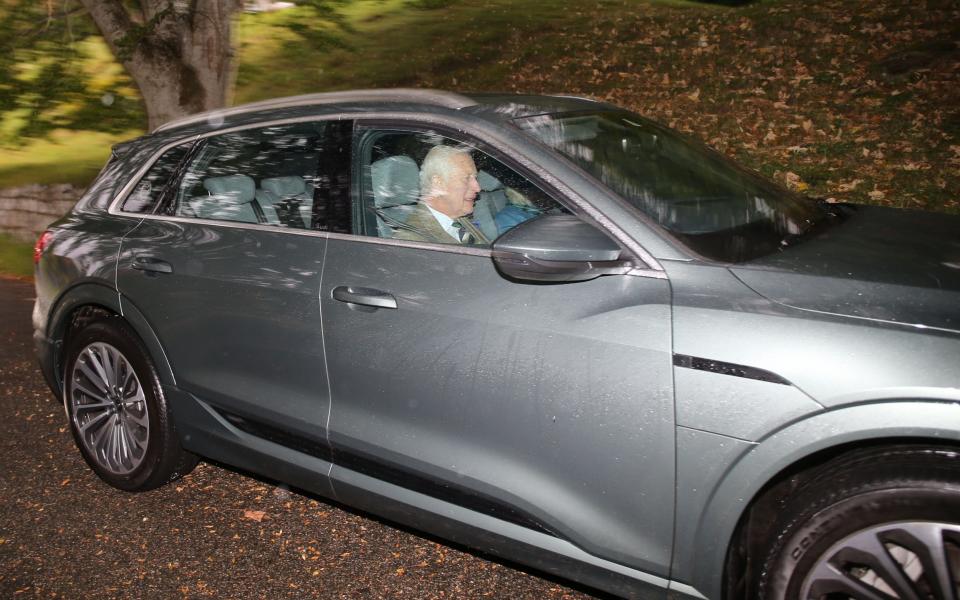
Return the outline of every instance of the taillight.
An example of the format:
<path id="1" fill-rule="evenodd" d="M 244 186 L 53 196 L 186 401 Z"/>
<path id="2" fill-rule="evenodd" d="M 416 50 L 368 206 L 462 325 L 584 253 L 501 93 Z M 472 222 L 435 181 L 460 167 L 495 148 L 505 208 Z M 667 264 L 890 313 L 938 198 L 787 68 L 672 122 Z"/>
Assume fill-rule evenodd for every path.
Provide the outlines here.
<path id="1" fill-rule="evenodd" d="M 35 265 L 38 264 L 45 248 L 52 236 L 52 232 L 48 230 L 42 233 L 38 238 L 35 244 L 34 248 L 33 261 Z"/>

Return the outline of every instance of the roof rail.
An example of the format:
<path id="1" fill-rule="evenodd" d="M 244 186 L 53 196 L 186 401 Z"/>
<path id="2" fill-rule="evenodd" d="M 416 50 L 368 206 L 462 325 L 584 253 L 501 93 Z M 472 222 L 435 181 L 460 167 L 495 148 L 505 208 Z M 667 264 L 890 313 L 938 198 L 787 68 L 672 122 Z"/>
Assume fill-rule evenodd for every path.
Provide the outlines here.
<path id="1" fill-rule="evenodd" d="M 456 93 L 427 89 L 398 88 L 394 89 L 372 89 L 308 94 L 255 102 L 233 107 L 204 112 L 167 122 L 154 129 L 154 133 L 190 124 L 266 109 L 348 102 L 378 101 L 383 102 L 420 102 L 455 109 L 459 109 L 477 104 L 473 99 Z"/>

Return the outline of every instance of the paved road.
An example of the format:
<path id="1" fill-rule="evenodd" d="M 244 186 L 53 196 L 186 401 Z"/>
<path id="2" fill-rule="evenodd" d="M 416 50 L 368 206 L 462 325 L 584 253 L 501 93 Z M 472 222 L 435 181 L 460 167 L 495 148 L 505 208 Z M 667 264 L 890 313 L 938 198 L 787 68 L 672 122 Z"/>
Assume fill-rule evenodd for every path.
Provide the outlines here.
<path id="1" fill-rule="evenodd" d="M 0 464 L 0 598 L 178 598 L 434 598 L 587 599 L 589 594 L 414 534 L 287 488 L 204 463 L 186 478 L 158 490 L 134 495 L 111 489 L 89 471 L 74 446 L 61 409 L 42 380 L 32 354 L 30 316 L 33 293 L 32 284 L 0 279 Z"/>

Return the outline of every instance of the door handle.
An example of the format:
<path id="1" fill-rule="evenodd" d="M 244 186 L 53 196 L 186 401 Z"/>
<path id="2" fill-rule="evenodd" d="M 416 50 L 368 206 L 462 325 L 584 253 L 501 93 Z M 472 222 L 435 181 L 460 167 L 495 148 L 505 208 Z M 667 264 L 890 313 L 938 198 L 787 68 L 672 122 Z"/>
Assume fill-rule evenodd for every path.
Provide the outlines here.
<path id="1" fill-rule="evenodd" d="M 376 308 L 397 309 L 397 303 L 395 297 L 389 293 L 374 289 L 367 288 L 339 286 L 333 289 L 332 296 L 334 300 L 351 304 L 367 306 Z"/>
<path id="2" fill-rule="evenodd" d="M 147 272 L 158 273 L 173 273 L 173 267 L 169 262 L 150 256 L 140 255 L 135 257 L 131 265 L 133 269 Z"/>

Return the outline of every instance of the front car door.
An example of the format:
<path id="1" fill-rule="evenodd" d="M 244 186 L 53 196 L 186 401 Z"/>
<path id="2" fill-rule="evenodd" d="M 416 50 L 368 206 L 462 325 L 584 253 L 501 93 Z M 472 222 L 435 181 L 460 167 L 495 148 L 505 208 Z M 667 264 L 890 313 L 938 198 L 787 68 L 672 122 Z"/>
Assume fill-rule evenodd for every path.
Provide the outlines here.
<path id="1" fill-rule="evenodd" d="M 580 212 L 573 198 L 564 198 L 515 165 L 501 151 L 463 135 L 397 123 L 357 126 L 353 147 L 354 203 L 352 235 L 330 235 L 320 293 L 332 399 L 329 437 L 335 464 L 331 474 L 335 493 L 343 500 L 457 539 L 459 531 L 423 514 L 441 514 L 467 528 L 495 532 L 568 557 L 590 555 L 666 579 L 669 572 L 674 508 L 674 436 L 669 289 L 666 279 L 627 275 L 561 285 L 537 285 L 508 280 L 495 270 L 488 243 L 517 219 L 491 224 L 488 213 Z M 478 170 L 482 190 L 475 202 L 472 224 L 485 233 L 464 246 L 454 239 L 410 240 L 403 224 L 419 200 L 419 168 L 428 149 L 440 144 L 468 148 Z"/>

